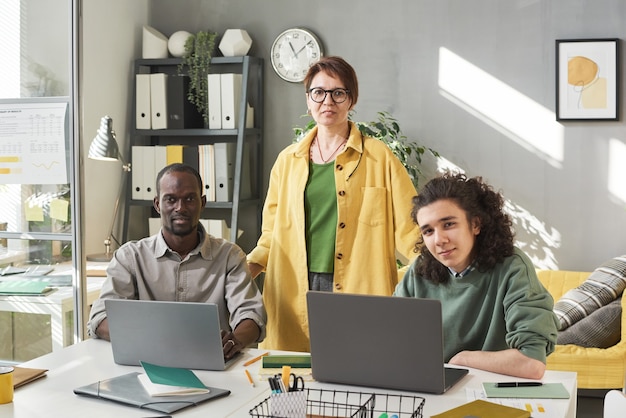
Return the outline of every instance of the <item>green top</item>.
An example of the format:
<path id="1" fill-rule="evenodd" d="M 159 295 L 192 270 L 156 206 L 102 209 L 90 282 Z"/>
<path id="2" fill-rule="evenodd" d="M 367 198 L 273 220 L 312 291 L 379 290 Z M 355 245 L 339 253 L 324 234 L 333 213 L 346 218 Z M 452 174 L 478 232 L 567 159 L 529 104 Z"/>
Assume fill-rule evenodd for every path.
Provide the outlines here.
<path id="1" fill-rule="evenodd" d="M 309 271 L 319 273 L 332 273 L 334 269 L 334 259 L 337 218 L 337 205 L 334 172 L 335 161 L 324 164 L 309 163 L 310 172 L 304 194 L 305 202 L 305 218 L 307 253 Z"/>
<path id="2" fill-rule="evenodd" d="M 482 272 L 477 269 L 460 278 L 451 277 L 450 283 L 443 285 L 437 285 L 416 275 L 414 268 L 409 269 L 403 279 L 396 288 L 394 296 L 438 299 L 442 301 L 442 308 L 444 332 L 444 358 L 447 363 L 456 353 L 465 350 L 497 351 L 512 348 L 517 349 L 527 356 L 545 363 L 547 355 L 553 352 L 557 338 L 557 319 L 553 312 L 554 300 L 537 278 L 534 266 L 528 257 L 520 250 L 516 248 L 514 254 L 488 272 Z"/>

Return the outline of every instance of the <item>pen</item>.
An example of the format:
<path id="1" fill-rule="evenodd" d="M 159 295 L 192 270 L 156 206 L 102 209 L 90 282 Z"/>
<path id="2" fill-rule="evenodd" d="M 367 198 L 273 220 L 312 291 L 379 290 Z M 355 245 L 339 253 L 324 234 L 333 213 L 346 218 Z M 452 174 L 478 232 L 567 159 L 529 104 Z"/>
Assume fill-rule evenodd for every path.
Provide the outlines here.
<path id="1" fill-rule="evenodd" d="M 255 387 L 254 381 L 253 381 L 252 377 L 247 369 L 244 369 L 246 376 L 252 387 Z"/>
<path id="2" fill-rule="evenodd" d="M 496 387 L 500 388 L 511 387 L 529 387 L 542 386 L 542 382 L 498 382 L 500 383 L 496 383 Z"/>
<path id="3" fill-rule="evenodd" d="M 281 392 L 280 387 L 278 384 L 278 380 L 275 378 L 270 377 L 268 380 L 271 390 L 272 393 L 279 393 Z"/>
<path id="4" fill-rule="evenodd" d="M 269 352 L 266 352 L 254 358 L 249 360 L 243 364 L 244 366 L 245 367 L 246 367 L 256 362 L 261 359 L 261 358 L 270 354 Z"/>

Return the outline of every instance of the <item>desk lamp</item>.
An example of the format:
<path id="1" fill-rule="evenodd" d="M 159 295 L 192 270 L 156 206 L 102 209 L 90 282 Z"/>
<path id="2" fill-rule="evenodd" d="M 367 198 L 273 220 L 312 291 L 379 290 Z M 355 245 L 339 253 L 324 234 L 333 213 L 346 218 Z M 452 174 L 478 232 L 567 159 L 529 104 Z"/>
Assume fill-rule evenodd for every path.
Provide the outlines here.
<path id="1" fill-rule="evenodd" d="M 113 230 L 119 207 L 120 200 L 124 191 L 126 182 L 126 176 L 131 170 L 131 164 L 125 162 L 120 153 L 115 133 L 112 128 L 112 119 L 108 116 L 104 116 L 101 120 L 99 129 L 89 148 L 88 158 L 103 161 L 121 161 L 123 172 L 117 198 L 115 202 L 113 217 L 107 238 L 104 241 L 105 249 L 105 253 L 89 255 L 86 257 L 88 261 L 103 261 L 107 262 L 111 260 L 113 253 L 111 250 L 112 239 L 119 245 L 120 244 L 113 234 Z"/>

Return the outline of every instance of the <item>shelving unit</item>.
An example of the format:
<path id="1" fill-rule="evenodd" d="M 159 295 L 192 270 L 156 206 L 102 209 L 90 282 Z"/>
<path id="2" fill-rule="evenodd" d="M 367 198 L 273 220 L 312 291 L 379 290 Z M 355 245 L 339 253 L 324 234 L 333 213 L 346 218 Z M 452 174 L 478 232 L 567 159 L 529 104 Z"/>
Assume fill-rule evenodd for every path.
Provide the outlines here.
<path id="1" fill-rule="evenodd" d="M 257 227 L 260 228 L 261 219 L 262 159 L 263 129 L 263 58 L 244 56 L 242 57 L 216 57 L 212 59 L 209 69 L 210 73 L 242 73 L 242 84 L 240 106 L 237 125 L 240 129 L 205 129 L 201 128 L 185 129 L 139 129 L 135 128 L 136 100 L 136 87 L 133 94 L 133 124 L 127 155 L 131 155 L 132 147 L 136 145 L 183 145 L 194 146 L 227 142 L 236 144 L 233 183 L 233 199 L 228 202 L 207 202 L 202 217 L 230 220 L 230 240 L 236 243 L 240 213 L 242 208 L 252 206 L 256 208 Z M 158 73 L 177 74 L 182 58 L 169 58 L 167 59 L 137 59 L 134 64 L 134 74 Z M 132 195 L 132 174 L 128 179 L 122 237 L 123 242 L 128 241 L 129 213 L 132 206 L 152 206 L 152 200 L 135 200 Z M 243 156 L 245 142 L 250 147 L 250 161 L 254 163 L 250 169 L 250 175 L 252 198 L 241 200 Z M 254 124 L 252 128 L 246 128 L 248 104 L 254 109 Z"/>

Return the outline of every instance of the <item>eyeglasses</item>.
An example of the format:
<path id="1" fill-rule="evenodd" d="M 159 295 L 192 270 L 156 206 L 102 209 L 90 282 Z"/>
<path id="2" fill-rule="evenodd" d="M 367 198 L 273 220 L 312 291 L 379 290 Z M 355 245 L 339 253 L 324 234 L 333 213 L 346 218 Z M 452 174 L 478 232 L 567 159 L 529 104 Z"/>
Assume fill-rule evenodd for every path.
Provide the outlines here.
<path id="1" fill-rule="evenodd" d="M 338 88 L 330 90 L 326 90 L 319 88 L 312 88 L 308 91 L 310 99 L 317 103 L 323 103 L 326 98 L 327 94 L 330 93 L 330 96 L 335 103 L 337 104 L 345 102 L 347 100 L 350 90 L 342 88 Z"/>

